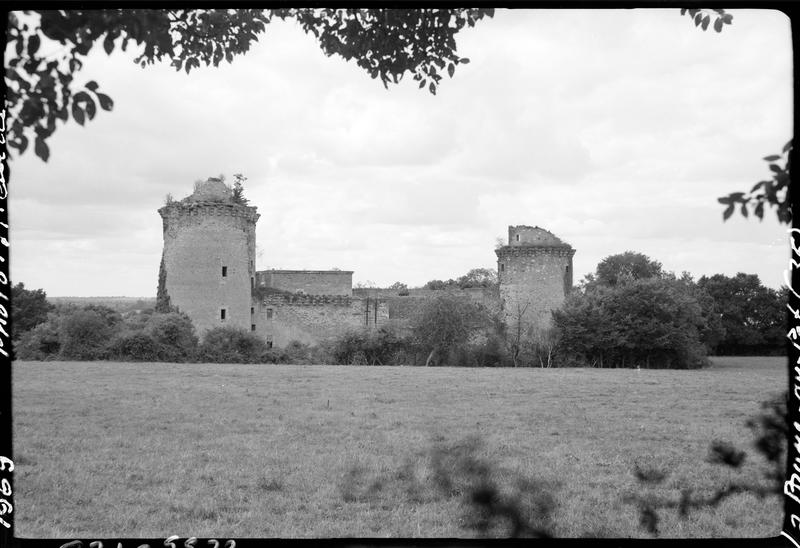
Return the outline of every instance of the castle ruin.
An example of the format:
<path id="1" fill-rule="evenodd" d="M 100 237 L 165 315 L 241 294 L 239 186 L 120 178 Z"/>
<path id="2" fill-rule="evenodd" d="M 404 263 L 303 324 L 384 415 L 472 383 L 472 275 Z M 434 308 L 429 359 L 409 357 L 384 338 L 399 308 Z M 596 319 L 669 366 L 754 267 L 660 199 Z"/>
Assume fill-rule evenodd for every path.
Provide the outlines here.
<path id="1" fill-rule="evenodd" d="M 498 260 L 499 295 L 504 322 L 508 327 L 521 322 L 539 330 L 546 330 L 550 325 L 551 311 L 560 307 L 572 287 L 572 258 L 575 252 L 571 246 L 543 228 L 522 225 L 508 227 L 508 244 L 495 250 Z"/>
<path id="2" fill-rule="evenodd" d="M 284 347 L 292 341 L 313 344 L 355 329 L 372 329 L 386 325 L 405 326 L 430 298 L 440 295 L 442 291 L 414 289 L 402 297 L 390 290 L 352 290 L 352 271 L 332 270 L 255 270 L 255 227 L 259 217 L 256 207 L 237 203 L 230 188 L 219 178 L 196 183 L 194 193 L 179 201 L 171 200 L 157 212 L 162 216 L 164 244 L 158 282 L 157 309 L 164 310 L 174 307 L 190 316 L 200 336 L 213 327 L 232 326 L 250 330 L 271 346 Z M 475 288 L 457 291 L 458 295 L 480 303 L 503 318 L 507 325 L 524 318 L 535 328 L 543 329 L 549 326 L 551 310 L 559 307 L 572 286 L 572 257 L 575 250 L 543 228 L 525 226 L 509 226 L 509 244 L 497 249 L 499 288 Z"/>

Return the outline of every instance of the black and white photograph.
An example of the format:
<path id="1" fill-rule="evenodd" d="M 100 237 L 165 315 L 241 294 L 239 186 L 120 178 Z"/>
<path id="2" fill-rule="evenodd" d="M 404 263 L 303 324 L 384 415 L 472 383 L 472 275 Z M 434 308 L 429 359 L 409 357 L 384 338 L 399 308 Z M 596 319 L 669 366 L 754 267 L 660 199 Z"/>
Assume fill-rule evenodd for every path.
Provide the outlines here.
<path id="1" fill-rule="evenodd" d="M 12 348 L 13 504 L 0 507 L 18 539 L 160 539 L 168 546 L 227 546 L 247 538 L 764 538 L 782 534 L 785 494 L 800 503 L 800 480 L 787 483 L 787 362 L 791 332 L 792 213 L 789 195 L 794 109 L 791 17 L 776 9 L 589 9 L 389 8 L 93 9 L 77 4 L 61 9 L 9 11 L 4 64 L 9 286 Z"/>

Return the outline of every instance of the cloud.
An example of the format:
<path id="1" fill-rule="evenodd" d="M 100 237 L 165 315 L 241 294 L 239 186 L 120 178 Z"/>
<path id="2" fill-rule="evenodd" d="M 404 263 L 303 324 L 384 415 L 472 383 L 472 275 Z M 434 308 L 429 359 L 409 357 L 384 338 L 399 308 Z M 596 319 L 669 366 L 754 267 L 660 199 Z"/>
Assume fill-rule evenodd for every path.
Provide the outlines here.
<path id="1" fill-rule="evenodd" d="M 459 54 L 471 59 L 433 96 L 408 80 L 387 90 L 351 62 L 323 55 L 315 41 L 292 23 L 272 23 L 257 46 L 230 65 L 179 74 L 164 64 L 141 69 L 131 61 L 134 54 L 106 56 L 99 48 L 87 61 L 79 77 L 94 80 L 116 101 L 113 113 L 101 112 L 85 128 L 69 122 L 51 138 L 52 159 L 45 165 L 30 153 L 11 161 L 12 277 L 55 295 L 154 295 L 161 249 L 161 222 L 156 211 L 168 192 L 178 199 L 191 192 L 193 180 L 221 173 L 247 175 L 246 194 L 262 215 L 258 225 L 259 267 L 355 269 L 355 278 L 386 284 L 399 280 L 412 284 L 461 275 L 472 267 L 495 265 L 494 241 L 511 224 L 537 224 L 553 231 L 576 247 L 576 280 L 607 255 L 628 249 L 645 252 L 678 272 L 755 272 L 776 286 L 787 256 L 783 228 L 770 217 L 762 222 L 734 218 L 723 224 L 717 196 L 746 189 L 769 173 L 761 157 L 778 151 L 792 134 L 792 58 L 790 25 L 782 13 L 766 10 L 734 11 L 734 23 L 720 34 L 698 31 L 677 9 L 649 10 L 498 10 L 495 18 L 458 34 Z"/>

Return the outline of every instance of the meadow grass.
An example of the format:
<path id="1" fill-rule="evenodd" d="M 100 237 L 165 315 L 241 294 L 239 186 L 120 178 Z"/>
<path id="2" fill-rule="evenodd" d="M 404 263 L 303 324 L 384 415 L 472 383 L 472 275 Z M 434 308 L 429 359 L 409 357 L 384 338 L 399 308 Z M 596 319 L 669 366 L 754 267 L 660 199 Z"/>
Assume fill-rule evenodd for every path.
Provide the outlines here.
<path id="1" fill-rule="evenodd" d="M 732 479 L 758 476 L 758 463 L 750 460 L 737 473 L 705 462 L 711 440 L 720 439 L 748 445 L 751 437 L 744 420 L 758 412 L 760 402 L 785 389 L 787 378 L 785 358 L 720 358 L 704 370 L 556 369 L 502 369 L 71 362 L 15 362 L 13 371 L 16 535 L 20 537 L 230 537 L 472 537 L 458 487 L 447 493 L 433 487 L 432 453 L 438 447 L 444 454 L 474 442 L 475 457 L 491 464 L 498 483 L 510 490 L 520 478 L 540 483 L 528 488 L 551 494 L 555 505 L 549 525 L 556 536 L 645 537 L 636 508 L 622 499 L 641 490 L 632 473 L 635 465 L 664 467 L 671 471 L 659 492 L 676 497 L 683 486 L 708 491 Z M 684 520 L 665 510 L 659 532 L 666 537 L 776 536 L 783 518 L 780 498 L 760 499 L 740 493 L 714 509 L 696 511 Z"/>

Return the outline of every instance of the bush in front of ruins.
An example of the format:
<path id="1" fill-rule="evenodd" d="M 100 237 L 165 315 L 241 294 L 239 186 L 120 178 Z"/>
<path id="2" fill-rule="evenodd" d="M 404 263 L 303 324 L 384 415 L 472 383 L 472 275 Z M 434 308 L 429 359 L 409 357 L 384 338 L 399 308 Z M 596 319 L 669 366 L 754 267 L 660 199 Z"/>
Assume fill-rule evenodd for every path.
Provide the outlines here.
<path id="1" fill-rule="evenodd" d="M 250 332 L 240 328 L 227 326 L 214 328 L 207 331 L 198 349 L 197 360 L 201 362 L 218 363 L 260 363 L 267 350 L 265 342 Z"/>
<path id="2" fill-rule="evenodd" d="M 425 366 L 434 364 L 445 365 L 461 365 L 455 355 L 464 346 L 489 331 L 493 320 L 484 306 L 457 295 L 443 294 L 426 302 L 411 324 L 412 338 L 416 347 L 427 354 Z"/>
<path id="3" fill-rule="evenodd" d="M 108 347 L 108 357 L 114 359 L 125 361 L 163 361 L 161 355 L 161 345 L 150 335 L 142 331 L 129 331 L 118 335 L 111 341 Z"/>
<path id="4" fill-rule="evenodd" d="M 330 344 L 324 344 L 312 346 L 293 339 L 285 347 L 279 348 L 276 347 L 267 349 L 261 356 L 260 363 L 284 364 L 304 365 L 317 364 L 326 364 L 333 363 L 330 351 Z"/>
<path id="5" fill-rule="evenodd" d="M 198 339 L 195 333 L 195 329 L 190 319 L 186 314 L 177 312 L 157 313 L 151 315 L 144 326 L 143 332 L 155 341 L 158 346 L 158 357 L 161 361 L 178 362 L 191 361 L 198 351 Z"/>
<path id="6" fill-rule="evenodd" d="M 396 365 L 398 356 L 407 347 L 407 342 L 397 335 L 395 331 L 389 328 L 383 327 L 375 331 L 360 330 L 347 332 L 332 341 L 330 345 L 330 353 L 334 363 L 342 365 Z"/>

